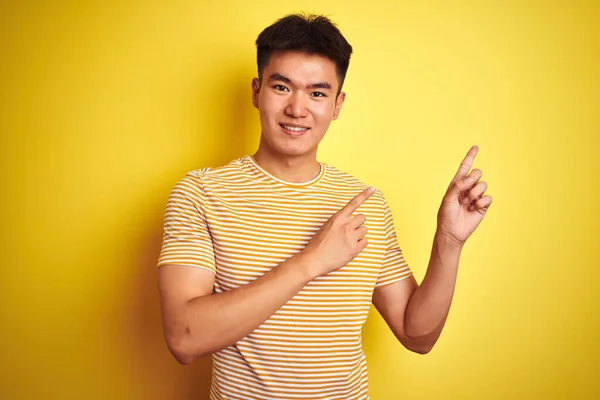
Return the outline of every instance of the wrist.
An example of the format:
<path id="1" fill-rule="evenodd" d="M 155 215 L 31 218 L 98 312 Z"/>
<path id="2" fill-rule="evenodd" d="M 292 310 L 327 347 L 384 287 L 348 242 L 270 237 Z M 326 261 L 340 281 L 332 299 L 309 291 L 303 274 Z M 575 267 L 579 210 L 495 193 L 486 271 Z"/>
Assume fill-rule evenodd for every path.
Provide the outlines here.
<path id="1" fill-rule="evenodd" d="M 319 270 L 318 261 L 316 257 L 310 251 L 304 250 L 299 253 L 294 256 L 294 257 L 299 264 L 299 268 L 303 273 L 307 281 L 311 281 L 320 275 L 318 272 Z"/>
<path id="2" fill-rule="evenodd" d="M 439 250 L 444 250 L 455 252 L 460 252 L 464 246 L 465 242 L 457 239 L 452 235 L 445 232 L 443 230 L 437 229 L 434 236 L 434 243 Z"/>

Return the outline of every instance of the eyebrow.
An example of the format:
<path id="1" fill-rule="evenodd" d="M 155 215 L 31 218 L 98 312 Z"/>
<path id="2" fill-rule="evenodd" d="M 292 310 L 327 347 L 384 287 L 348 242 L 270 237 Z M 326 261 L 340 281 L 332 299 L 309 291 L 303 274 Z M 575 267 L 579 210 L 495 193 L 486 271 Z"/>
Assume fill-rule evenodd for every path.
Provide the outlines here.
<path id="1" fill-rule="evenodd" d="M 292 84 L 291 80 L 288 78 L 278 73 L 274 73 L 269 76 L 269 81 L 281 81 L 288 84 Z M 331 84 L 327 82 L 320 82 L 309 85 L 308 88 L 313 89 L 326 89 L 331 90 L 332 88 Z"/>

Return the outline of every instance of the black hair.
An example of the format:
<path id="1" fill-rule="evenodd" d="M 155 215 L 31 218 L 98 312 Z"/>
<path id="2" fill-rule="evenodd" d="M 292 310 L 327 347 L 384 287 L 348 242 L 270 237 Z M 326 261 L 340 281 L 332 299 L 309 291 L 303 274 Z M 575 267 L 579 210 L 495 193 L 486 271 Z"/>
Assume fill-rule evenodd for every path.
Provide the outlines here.
<path id="1" fill-rule="evenodd" d="M 262 73 L 265 66 L 269 63 L 271 55 L 276 51 L 302 51 L 307 53 L 320 55 L 328 58 L 335 63 L 339 82 L 338 95 L 341 90 L 347 72 L 352 51 L 352 47 L 343 36 L 337 27 L 325 16 L 309 14 L 291 14 L 280 19 L 262 31 L 256 40 L 257 52 L 258 79 L 262 81 Z"/>

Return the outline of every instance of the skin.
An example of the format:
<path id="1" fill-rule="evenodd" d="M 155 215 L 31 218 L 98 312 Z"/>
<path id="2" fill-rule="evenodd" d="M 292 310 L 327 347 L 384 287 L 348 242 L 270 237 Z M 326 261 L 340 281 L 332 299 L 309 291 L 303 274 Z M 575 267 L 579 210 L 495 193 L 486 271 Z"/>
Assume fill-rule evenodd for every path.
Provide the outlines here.
<path id="1" fill-rule="evenodd" d="M 254 78 L 252 82 L 252 104 L 258 109 L 262 128 L 259 148 L 254 157 L 265 169 L 282 179 L 292 182 L 301 182 L 310 180 L 318 174 L 320 167 L 316 159 L 318 144 L 323 138 L 331 122 L 339 116 L 346 94 L 342 91 L 338 96 L 339 81 L 334 62 L 320 55 L 310 55 L 300 52 L 275 52 L 271 57 L 268 65 L 263 68 L 261 80 Z M 283 124 L 310 128 L 300 136 L 290 136 L 281 125 Z"/>
<path id="2" fill-rule="evenodd" d="M 163 327 L 167 344 L 174 357 L 182 364 L 187 364 L 202 356 L 218 351 L 237 342 L 257 328 L 312 280 L 319 276 L 341 268 L 360 253 L 367 244 L 364 215 L 351 215 L 374 192 L 368 189 L 359 194 L 325 223 L 302 251 L 251 283 L 223 293 L 213 294 L 214 274 L 208 270 L 178 265 L 167 265 L 158 269 L 158 284 L 161 301 Z M 252 102 L 259 111 L 262 128 L 260 146 L 254 157 L 268 171 L 281 179 L 293 182 L 304 182 L 316 177 L 320 167 L 316 159 L 317 149 L 331 122 L 338 117 L 345 98 L 344 91 L 337 95 L 339 84 L 334 62 L 324 57 L 297 52 L 280 52 L 274 54 L 263 71 L 261 79 L 255 78 L 252 83 Z M 422 354 L 428 353 L 437 341 L 447 318 L 455 286 L 460 254 L 467 239 L 482 221 L 492 201 L 491 197 L 484 195 L 487 185 L 481 180 L 482 172 L 476 169 L 469 173 L 478 148 L 472 146 L 449 185 L 440 205 L 430 259 L 424 280 L 419 286 L 413 277 L 374 290 L 373 303 L 400 342 L 409 350 Z M 300 135 L 287 130 L 281 124 L 310 128 Z"/>

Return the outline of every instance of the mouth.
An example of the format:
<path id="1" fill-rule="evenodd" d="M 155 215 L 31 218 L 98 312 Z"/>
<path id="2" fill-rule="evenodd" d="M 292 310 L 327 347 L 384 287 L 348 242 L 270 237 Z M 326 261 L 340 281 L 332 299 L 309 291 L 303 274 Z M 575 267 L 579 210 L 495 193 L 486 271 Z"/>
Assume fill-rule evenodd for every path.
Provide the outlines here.
<path id="1" fill-rule="evenodd" d="M 303 134 L 309 130 L 310 128 L 306 127 L 290 125 L 286 124 L 280 124 L 286 134 L 293 136 L 299 136 Z"/>

